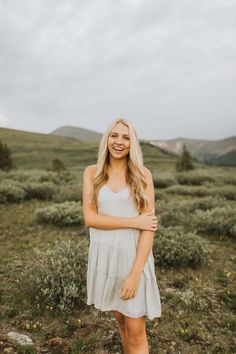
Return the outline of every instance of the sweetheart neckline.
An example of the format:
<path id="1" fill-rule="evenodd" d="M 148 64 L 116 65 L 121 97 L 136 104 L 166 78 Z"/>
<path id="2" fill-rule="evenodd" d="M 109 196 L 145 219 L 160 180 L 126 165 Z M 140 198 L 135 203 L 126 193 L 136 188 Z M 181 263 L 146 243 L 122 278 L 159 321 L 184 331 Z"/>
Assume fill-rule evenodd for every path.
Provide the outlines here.
<path id="1" fill-rule="evenodd" d="M 103 187 L 107 187 L 113 194 L 118 194 L 127 189 L 129 189 L 129 187 L 128 186 L 124 188 L 123 188 L 120 190 L 116 192 L 115 192 L 106 184 L 104 185 L 103 186 Z"/>

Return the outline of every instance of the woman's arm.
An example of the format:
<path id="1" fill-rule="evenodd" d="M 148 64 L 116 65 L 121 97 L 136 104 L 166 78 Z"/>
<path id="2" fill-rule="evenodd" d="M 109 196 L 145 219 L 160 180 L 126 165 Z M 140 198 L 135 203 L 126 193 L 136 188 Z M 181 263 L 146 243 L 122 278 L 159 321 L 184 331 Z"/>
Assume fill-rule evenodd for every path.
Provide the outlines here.
<path id="1" fill-rule="evenodd" d="M 96 171 L 96 165 L 92 165 L 86 167 L 84 171 L 83 178 L 83 216 L 86 227 L 92 227 L 102 229 L 111 229 L 130 228 L 134 228 L 142 230 L 144 229 L 149 230 L 155 230 L 157 222 L 156 221 L 156 217 L 154 217 L 149 213 L 134 217 L 119 217 L 102 214 L 98 213 L 98 211 L 91 207 L 89 197 L 92 187 L 92 179 Z"/>
<path id="2" fill-rule="evenodd" d="M 136 257 L 132 268 L 127 276 L 123 281 L 121 288 L 121 294 L 120 299 L 125 300 L 131 299 L 136 296 L 138 287 L 145 264 L 152 248 L 154 235 L 155 231 L 151 231 L 143 230 L 140 234 L 137 248 Z M 145 190 L 146 194 L 148 198 L 148 207 L 142 209 L 142 212 L 153 210 L 155 207 L 155 192 L 151 172 L 145 167 L 145 171 L 147 182 L 147 186 Z"/>
<path id="3" fill-rule="evenodd" d="M 155 231 L 150 231 L 144 230 L 142 231 L 141 231 L 137 248 L 136 258 L 132 268 L 132 272 L 136 272 L 139 273 L 143 271 L 146 262 L 152 248 L 153 244 L 154 235 Z M 155 193 L 152 176 L 151 172 L 149 169 L 145 168 L 146 175 L 147 181 L 147 186 L 145 191 L 148 198 L 148 207 L 147 207 L 141 211 L 145 212 L 153 210 L 155 214 Z"/>

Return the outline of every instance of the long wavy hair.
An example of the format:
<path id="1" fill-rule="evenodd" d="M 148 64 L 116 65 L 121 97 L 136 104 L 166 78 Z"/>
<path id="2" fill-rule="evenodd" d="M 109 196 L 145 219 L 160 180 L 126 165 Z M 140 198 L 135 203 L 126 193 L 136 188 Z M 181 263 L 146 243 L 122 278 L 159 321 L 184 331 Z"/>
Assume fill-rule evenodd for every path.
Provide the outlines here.
<path id="1" fill-rule="evenodd" d="M 97 198 L 99 189 L 108 181 L 109 175 L 108 176 L 109 157 L 110 153 L 108 149 L 108 138 L 110 133 L 117 123 L 121 123 L 125 125 L 129 128 L 130 140 L 130 150 L 127 156 L 127 164 L 126 183 L 130 186 L 131 192 L 134 197 L 137 207 L 138 211 L 141 212 L 141 209 L 148 205 L 148 201 L 144 191 L 147 185 L 144 171 L 142 151 L 139 142 L 136 130 L 128 120 L 122 118 L 118 118 L 111 123 L 103 135 L 99 146 L 96 172 L 93 178 L 92 185 L 92 189 L 90 197 L 92 206 L 97 207 Z"/>

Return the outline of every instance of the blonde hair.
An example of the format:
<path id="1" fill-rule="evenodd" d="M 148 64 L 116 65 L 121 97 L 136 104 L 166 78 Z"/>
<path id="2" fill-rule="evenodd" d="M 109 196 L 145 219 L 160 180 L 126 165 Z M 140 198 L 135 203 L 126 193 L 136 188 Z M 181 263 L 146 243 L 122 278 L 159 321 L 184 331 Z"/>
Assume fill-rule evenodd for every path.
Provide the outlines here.
<path id="1" fill-rule="evenodd" d="M 99 189 L 106 183 L 109 177 L 108 175 L 109 155 L 110 153 L 108 149 L 108 138 L 110 133 L 117 123 L 121 123 L 125 125 L 129 128 L 130 140 L 130 150 L 127 156 L 127 171 L 126 180 L 128 185 L 130 186 L 131 192 L 134 197 L 137 207 L 140 213 L 142 208 L 147 206 L 148 202 L 144 192 L 147 184 L 144 171 L 142 151 L 139 142 L 137 134 L 135 129 L 132 125 L 128 120 L 122 118 L 118 118 L 112 122 L 103 135 L 100 142 L 98 154 L 97 165 L 97 169 L 95 174 L 93 178 L 93 183 L 91 195 L 91 205 L 97 207 L 97 197 Z"/>

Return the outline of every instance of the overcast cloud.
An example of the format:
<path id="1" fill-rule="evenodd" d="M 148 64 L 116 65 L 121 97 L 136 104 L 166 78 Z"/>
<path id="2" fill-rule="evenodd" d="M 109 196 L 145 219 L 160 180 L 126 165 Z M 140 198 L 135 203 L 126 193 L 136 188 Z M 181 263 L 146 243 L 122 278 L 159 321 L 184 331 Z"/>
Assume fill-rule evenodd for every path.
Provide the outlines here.
<path id="1" fill-rule="evenodd" d="M 179 137 L 218 139 L 236 135 L 236 69 L 236 4 L 235 0 L 121 0 L 117 1 L 105 0 L 88 0 L 84 1 L 72 0 L 0 0 L 0 126 L 47 133 L 63 125 L 74 125 L 103 132 L 111 121 L 118 117 L 123 117 L 131 121 L 136 128 L 140 137 L 163 139 Z"/>

